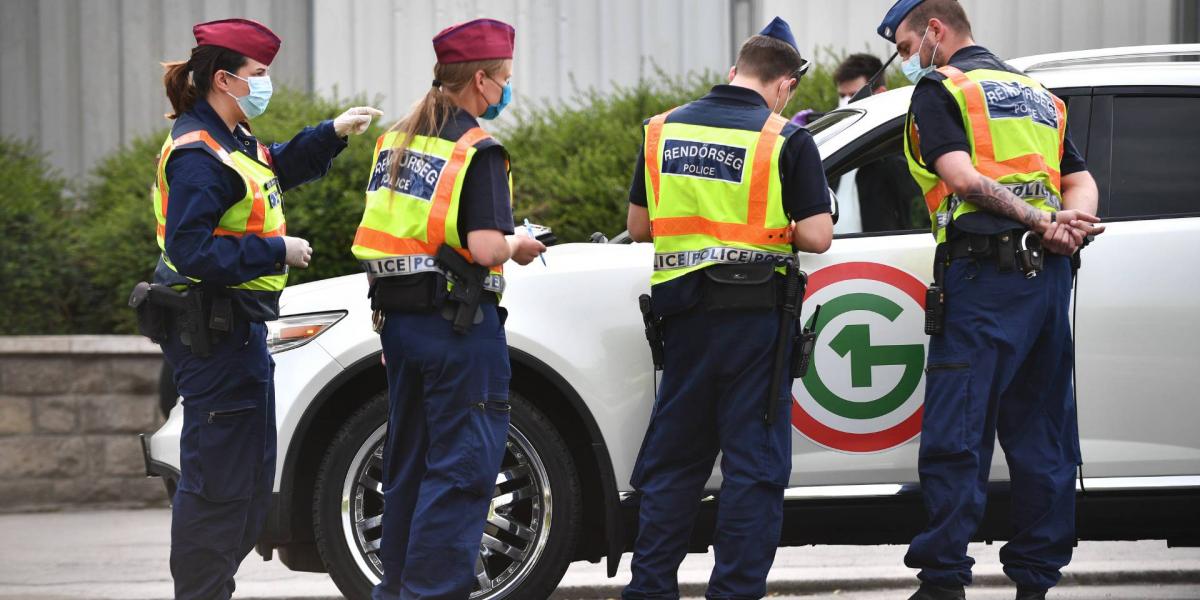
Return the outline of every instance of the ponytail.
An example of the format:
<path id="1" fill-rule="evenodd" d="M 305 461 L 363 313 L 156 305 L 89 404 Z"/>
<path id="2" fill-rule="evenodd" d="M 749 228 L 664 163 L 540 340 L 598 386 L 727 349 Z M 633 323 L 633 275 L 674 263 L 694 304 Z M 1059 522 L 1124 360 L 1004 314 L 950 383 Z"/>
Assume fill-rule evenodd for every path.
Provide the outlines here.
<path id="1" fill-rule="evenodd" d="M 212 77 L 216 72 L 223 71 L 235 72 L 246 64 L 246 58 L 238 53 L 218 46 L 203 45 L 193 48 L 189 60 L 167 62 L 161 63 L 164 69 L 163 80 L 166 94 L 172 106 L 173 112 L 164 116 L 168 119 L 175 119 L 193 108 L 198 98 L 207 96 L 211 88 Z"/>
<path id="2" fill-rule="evenodd" d="M 172 106 L 173 112 L 165 115 L 166 119 L 173 120 L 192 108 L 197 96 L 197 91 L 190 81 L 190 66 L 188 61 L 163 62 L 164 71 L 163 80 L 166 94 Z"/>
<path id="3" fill-rule="evenodd" d="M 414 104 L 407 115 L 392 127 L 390 131 L 402 133 L 397 143 L 392 146 L 393 156 L 389 169 L 389 180 L 393 182 L 397 180 L 403 159 L 415 136 L 422 135 L 435 137 L 439 136 L 450 119 L 456 106 L 450 95 L 460 94 L 471 82 L 478 71 L 482 70 L 491 76 L 503 69 L 506 61 L 501 59 L 447 64 L 436 64 L 434 68 L 434 80 L 430 89 L 421 100 Z"/>

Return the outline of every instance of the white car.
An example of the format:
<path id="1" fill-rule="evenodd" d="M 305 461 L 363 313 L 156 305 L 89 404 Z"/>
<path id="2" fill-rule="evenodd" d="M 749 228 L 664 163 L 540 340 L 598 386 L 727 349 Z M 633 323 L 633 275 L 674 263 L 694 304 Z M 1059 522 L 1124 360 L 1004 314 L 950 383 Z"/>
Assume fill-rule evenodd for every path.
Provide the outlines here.
<path id="1" fill-rule="evenodd" d="M 1107 232 L 1084 252 L 1074 296 L 1078 405 L 1084 464 L 1080 470 L 1078 532 L 1081 539 L 1167 539 L 1171 544 L 1200 545 L 1200 314 L 1200 44 L 1065 53 L 1012 61 L 1068 102 L 1072 136 L 1098 182 Z M 557 245 L 546 252 L 547 266 L 508 267 L 507 333 L 512 363 L 512 425 L 477 564 L 478 598 L 543 598 L 554 589 L 571 560 L 607 561 L 611 574 L 636 533 L 636 498 L 628 481 L 650 414 L 656 380 L 636 301 L 649 287 L 652 245 L 614 242 Z M 924 380 L 923 302 L 935 244 L 927 230 L 840 234 L 826 255 L 798 257 L 810 277 L 804 319 L 822 303 L 822 325 L 810 374 L 793 385 L 793 463 L 782 545 L 907 543 L 924 522 L 916 466 Z M 348 598 L 366 598 L 379 576 L 380 470 L 387 406 L 379 338 L 371 329 L 365 275 L 354 275 L 289 288 L 281 299 L 284 318 L 270 325 L 275 361 L 279 450 L 273 509 L 258 548 L 296 570 L 327 571 Z M 912 88 L 907 86 L 834 111 L 811 125 L 829 177 L 901 153 L 901 128 Z M 181 409 L 148 441 L 147 470 L 177 479 Z M 998 458 L 992 468 L 993 496 L 979 539 L 1003 539 L 1007 533 L 1006 465 Z M 703 552 L 709 543 L 714 502 L 707 498 L 693 548 Z M 720 472 L 714 472 L 708 487 L 718 490 Z"/>

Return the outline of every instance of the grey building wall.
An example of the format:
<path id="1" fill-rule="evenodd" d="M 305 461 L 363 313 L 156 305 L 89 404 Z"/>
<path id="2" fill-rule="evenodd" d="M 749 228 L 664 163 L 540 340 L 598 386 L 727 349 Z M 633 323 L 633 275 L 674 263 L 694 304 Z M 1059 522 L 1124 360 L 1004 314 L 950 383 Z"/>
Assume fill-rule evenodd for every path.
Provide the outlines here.
<path id="1" fill-rule="evenodd" d="M 740 39 L 751 33 L 747 30 L 734 32 L 734 8 L 749 3 L 736 0 L 440 0 L 436 2 L 414 2 L 410 0 L 314 0 L 314 86 L 319 92 L 364 93 L 370 98 L 381 96 L 386 121 L 397 119 L 429 89 L 435 57 L 430 39 L 445 26 L 479 17 L 492 17 L 511 23 L 516 29 L 514 102 L 569 99 L 576 91 L 632 83 L 643 77 L 654 77 L 656 67 L 670 73 L 727 67 L 735 36 Z"/>
<path id="2" fill-rule="evenodd" d="M 1005 59 L 1051 52 L 1122 46 L 1171 43 L 1174 39 L 1175 23 L 1179 5 L 1194 5 L 1196 0 L 961 0 L 971 22 L 975 40 Z M 895 48 L 876 34 L 877 27 L 894 0 L 848 0 L 836 2 L 817 0 L 761 0 L 760 9 L 763 15 L 780 15 L 791 23 L 802 50 L 829 47 L 851 51 L 871 51 L 886 59 Z"/>
<path id="3" fill-rule="evenodd" d="M 163 116 L 170 109 L 161 84 L 161 61 L 186 59 L 195 42 L 190 28 L 197 22 L 237 16 L 252 18 L 269 24 L 285 41 L 271 71 L 277 81 L 307 89 L 311 88 L 310 50 L 311 2 L 299 0 L 0 0 L 0 135 L 33 140 L 67 177 L 77 177 L 92 167 L 99 158 L 132 139 L 170 124 Z"/>
<path id="4" fill-rule="evenodd" d="M 519 103 L 568 100 L 581 89 L 607 90 L 665 73 L 728 69 L 739 43 L 777 13 L 791 22 L 804 54 L 821 57 L 824 48 L 889 55 L 892 49 L 873 32 L 893 0 L 0 0 L 0 135 L 34 139 L 64 173 L 74 177 L 91 167 L 98 158 L 127 141 L 168 124 L 161 116 L 169 109 L 162 91 L 160 61 L 184 59 L 193 42 L 191 25 L 205 20 L 241 16 L 262 20 L 285 40 L 271 72 L 277 82 L 346 97 L 360 94 L 379 99 L 388 121 L 398 118 L 428 89 L 434 57 L 429 40 L 446 25 L 485 15 L 512 22 L 518 30 L 514 89 Z M 1199 0 L 963 0 L 979 41 L 1005 57 L 1097 47 L 1197 41 Z"/>

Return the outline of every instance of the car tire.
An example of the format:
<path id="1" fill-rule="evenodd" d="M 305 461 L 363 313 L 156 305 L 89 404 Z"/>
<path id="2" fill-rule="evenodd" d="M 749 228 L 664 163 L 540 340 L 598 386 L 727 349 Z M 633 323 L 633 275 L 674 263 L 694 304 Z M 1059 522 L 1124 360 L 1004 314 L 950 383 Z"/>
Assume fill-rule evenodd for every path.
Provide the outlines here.
<path id="1" fill-rule="evenodd" d="M 498 600 L 502 598 L 547 598 L 556 588 L 574 555 L 582 520 L 582 500 L 580 483 L 567 445 L 547 417 L 515 391 L 511 396 L 512 412 L 507 444 L 476 566 L 476 589 L 470 596 L 472 600 Z M 380 534 L 382 449 L 388 414 L 386 392 L 379 392 L 347 420 L 329 446 L 317 474 L 313 510 L 315 540 L 324 563 L 337 588 L 350 600 L 367 600 L 381 573 L 377 553 Z"/>

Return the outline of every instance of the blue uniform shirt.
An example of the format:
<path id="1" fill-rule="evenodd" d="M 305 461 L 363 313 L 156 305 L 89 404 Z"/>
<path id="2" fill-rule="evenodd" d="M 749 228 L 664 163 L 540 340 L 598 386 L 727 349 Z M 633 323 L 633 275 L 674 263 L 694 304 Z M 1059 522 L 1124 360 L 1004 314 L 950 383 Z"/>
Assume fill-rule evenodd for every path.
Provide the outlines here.
<path id="1" fill-rule="evenodd" d="M 245 196 L 245 186 L 240 176 L 202 149 L 181 149 L 173 152 L 166 166 L 166 177 L 170 192 L 165 237 L 166 253 L 182 275 L 223 286 L 234 285 L 280 271 L 286 258 L 283 238 L 214 236 L 213 232 L 225 212 Z M 273 169 L 279 180 L 281 192 L 326 175 L 334 157 L 346 147 L 346 141 L 335 134 L 332 122 L 327 120 L 314 127 L 306 127 L 289 141 L 269 145 Z M 205 99 L 198 99 L 193 108 L 179 118 L 196 118 L 221 146 L 231 152 L 241 152 L 257 160 L 257 140 L 239 127 L 232 133 Z M 234 292 L 235 301 L 250 320 L 260 321 L 275 318 L 277 311 L 277 295 L 263 303 L 263 298 Z"/>
<path id="2" fill-rule="evenodd" d="M 459 203 L 459 210 L 457 226 L 460 240 L 465 248 L 467 244 L 467 232 L 479 230 L 498 230 L 507 235 L 514 233 L 514 226 L 509 185 L 509 162 L 507 153 L 499 143 L 492 140 L 478 144 L 476 153 L 465 173 Z M 438 136 L 453 142 L 467 131 L 480 125 L 475 118 L 461 109 L 456 109 Z"/>
<path id="3" fill-rule="evenodd" d="M 796 222 L 818 214 L 831 212 L 828 186 L 817 147 L 810 132 L 789 122 L 780 133 L 786 140 L 781 154 L 779 167 L 783 208 L 788 218 Z M 705 96 L 676 110 L 669 115 L 667 122 L 691 124 L 756 131 L 761 130 L 771 112 L 764 98 L 754 90 L 730 85 L 717 85 Z M 699 271 L 657 285 L 654 289 L 654 309 L 662 315 L 690 308 L 699 298 Z M 644 143 L 635 165 L 628 201 L 637 206 L 647 206 L 644 167 Z"/>
<path id="4" fill-rule="evenodd" d="M 918 82 L 912 95 L 910 110 L 914 116 L 919 131 L 921 156 L 930 170 L 935 172 L 934 165 L 938 158 L 952 151 L 970 152 L 970 147 L 964 127 L 962 114 L 955 99 L 942 83 L 947 77 L 935 71 Z M 977 69 L 986 69 L 1020 73 L 981 46 L 968 46 L 957 51 L 950 59 L 949 64 L 965 72 Z M 985 212 L 975 212 L 955 219 L 953 229 L 978 234 L 993 234 L 1023 227 L 1013 221 Z M 1086 170 L 1085 161 L 1071 140 L 1069 125 L 1061 163 L 1061 174 L 1065 175 Z"/>

